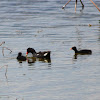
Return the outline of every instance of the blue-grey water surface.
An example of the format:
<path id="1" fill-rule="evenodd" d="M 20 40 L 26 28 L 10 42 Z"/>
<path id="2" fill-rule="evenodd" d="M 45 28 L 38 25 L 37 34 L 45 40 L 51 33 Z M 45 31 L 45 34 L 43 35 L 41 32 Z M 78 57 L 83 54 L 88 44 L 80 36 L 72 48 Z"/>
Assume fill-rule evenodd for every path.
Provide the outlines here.
<path id="1" fill-rule="evenodd" d="M 90 1 L 91 0 L 83 0 L 85 7 L 83 11 L 81 11 L 81 5 L 78 1 L 77 9 L 76 13 L 74 8 L 75 2 L 73 0 L 66 6 L 65 10 L 61 9 L 62 7 L 68 0 L 1 0 L 0 3 L 0 44 L 4 41 L 6 42 L 0 46 L 0 100 L 100 100 L 100 13 Z M 38 51 L 42 51 L 51 50 L 51 62 L 47 62 L 46 60 L 42 61 L 37 60 L 33 63 L 23 62 L 19 63 L 16 59 L 18 52 L 22 52 L 25 56 L 27 47 L 31 47 Z M 71 46 L 75 46 L 80 49 L 91 49 L 93 53 L 90 55 L 78 55 L 76 60 L 74 57 L 74 51 L 70 50 Z M 100 9 L 100 0 L 94 0 L 97 5 Z M 12 51 L 10 54 L 10 49 Z"/>

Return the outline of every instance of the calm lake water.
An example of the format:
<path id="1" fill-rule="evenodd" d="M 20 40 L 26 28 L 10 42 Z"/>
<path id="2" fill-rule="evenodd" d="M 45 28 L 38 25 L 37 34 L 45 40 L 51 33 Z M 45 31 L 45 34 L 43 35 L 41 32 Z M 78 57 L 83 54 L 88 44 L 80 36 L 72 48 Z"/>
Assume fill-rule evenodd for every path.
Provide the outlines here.
<path id="1" fill-rule="evenodd" d="M 62 7 L 68 0 L 1 0 L 0 3 L 0 44 L 4 41 L 6 42 L 0 46 L 0 100 L 100 100 L 100 13 L 90 1 L 91 0 L 83 0 L 85 7 L 83 11 L 81 11 L 81 5 L 78 1 L 77 9 L 76 13 L 74 8 L 75 2 L 73 0 L 66 6 L 65 10 L 61 9 Z M 47 62 L 47 60 L 41 61 L 37 60 L 30 63 L 26 61 L 26 62 L 19 63 L 16 59 L 18 52 L 22 52 L 25 56 L 27 47 L 33 47 L 36 51 L 40 51 L 51 50 L 51 62 Z M 70 50 L 71 46 L 75 46 L 79 49 L 91 49 L 93 53 L 90 55 L 78 55 L 76 60 L 74 57 L 74 51 Z M 94 0 L 97 5 L 100 9 L 100 0 Z M 93 25 L 89 28 L 89 24 Z M 10 49 L 12 51 L 10 54 Z"/>

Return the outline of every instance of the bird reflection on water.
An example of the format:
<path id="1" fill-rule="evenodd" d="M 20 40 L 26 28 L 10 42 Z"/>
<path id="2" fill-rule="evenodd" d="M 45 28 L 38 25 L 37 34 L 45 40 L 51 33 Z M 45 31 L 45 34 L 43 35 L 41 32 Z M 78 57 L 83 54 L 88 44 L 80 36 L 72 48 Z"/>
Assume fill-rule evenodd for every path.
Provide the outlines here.
<path id="1" fill-rule="evenodd" d="M 31 66 L 38 61 L 40 62 L 47 63 L 50 65 L 51 65 L 51 58 L 41 58 L 31 57 L 27 57 L 27 60 L 26 60 L 29 65 L 30 66 Z M 20 63 L 26 62 L 24 61 L 17 61 Z"/>
<path id="2" fill-rule="evenodd" d="M 27 62 L 30 63 L 36 63 L 34 62 L 39 61 L 47 63 L 51 63 L 51 58 L 48 59 L 44 58 L 40 58 L 30 57 L 32 58 L 27 58 Z"/>
<path id="3" fill-rule="evenodd" d="M 90 54 L 74 54 L 73 59 L 77 59 L 78 57 L 78 55 L 92 55 Z"/>
<path id="4" fill-rule="evenodd" d="M 43 63 L 47 63 L 48 68 L 52 67 L 51 66 L 51 58 L 47 59 L 48 58 L 40 58 L 30 57 L 32 58 L 27 58 L 28 67 L 29 66 L 35 66 L 33 65 L 37 62 Z M 34 68 L 29 67 L 32 69 Z"/>

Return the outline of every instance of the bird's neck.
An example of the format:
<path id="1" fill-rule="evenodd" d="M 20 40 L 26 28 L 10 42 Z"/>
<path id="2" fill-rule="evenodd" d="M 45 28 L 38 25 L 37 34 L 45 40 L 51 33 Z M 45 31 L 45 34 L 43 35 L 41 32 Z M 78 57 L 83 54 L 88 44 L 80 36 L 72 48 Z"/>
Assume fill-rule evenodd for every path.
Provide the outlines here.
<path id="1" fill-rule="evenodd" d="M 74 50 L 76 54 L 78 51 L 77 49 Z"/>

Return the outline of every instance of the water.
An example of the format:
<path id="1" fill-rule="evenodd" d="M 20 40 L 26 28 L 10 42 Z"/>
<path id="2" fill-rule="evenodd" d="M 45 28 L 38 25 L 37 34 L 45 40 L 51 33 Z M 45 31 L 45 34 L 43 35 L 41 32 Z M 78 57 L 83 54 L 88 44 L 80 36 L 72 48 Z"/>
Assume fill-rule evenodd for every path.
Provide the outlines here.
<path id="1" fill-rule="evenodd" d="M 77 10 L 75 14 L 74 7 L 74 1 L 70 2 L 64 10 L 61 9 L 63 5 L 68 1 L 64 0 L 62 1 L 60 0 L 5 0 L 1 0 L 0 3 L 0 43 L 4 41 L 6 42 L 0 46 L 0 100 L 99 100 L 100 96 L 100 78 L 99 80 L 100 72 L 100 13 L 93 5 L 89 0 L 87 1 L 83 0 L 85 6 L 84 10 L 80 13 L 81 7 L 80 3 L 78 3 Z M 40 51 L 51 50 L 51 62 L 43 61 L 38 61 L 38 60 L 33 63 L 24 62 L 20 63 L 16 60 L 17 54 L 21 51 L 25 56 L 27 47 L 33 47 L 36 51 Z M 92 55 L 78 55 L 76 60 L 74 57 L 74 51 L 70 50 L 71 46 L 75 46 L 80 49 L 91 49 L 93 53 Z M 100 2 L 97 0 L 95 2 L 100 9 Z M 2 53 L 2 48 L 4 47 L 4 53 Z M 87 26 L 91 23 L 91 27 Z M 12 51 L 10 54 L 10 49 Z"/>

